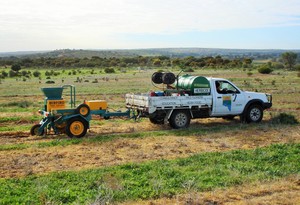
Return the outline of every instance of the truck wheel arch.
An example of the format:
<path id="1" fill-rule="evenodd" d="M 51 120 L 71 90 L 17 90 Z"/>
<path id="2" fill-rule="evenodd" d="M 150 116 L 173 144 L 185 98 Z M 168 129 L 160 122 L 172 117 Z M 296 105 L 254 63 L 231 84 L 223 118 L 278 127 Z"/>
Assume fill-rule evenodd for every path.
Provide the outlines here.
<path id="1" fill-rule="evenodd" d="M 242 114 L 241 115 L 241 121 L 244 122 L 250 123 L 251 122 L 260 122 L 263 116 L 263 102 L 260 100 L 250 100 L 246 105 Z M 258 119 L 256 120 L 253 119 L 249 116 L 251 111 L 249 110 L 256 108 L 256 111 L 261 113 L 258 114 L 260 115 Z"/>
<path id="2" fill-rule="evenodd" d="M 182 110 L 178 109 L 173 111 L 171 116 L 170 117 L 169 122 L 171 127 L 175 129 L 186 128 L 189 126 L 191 118 L 191 114 L 189 110 Z"/>

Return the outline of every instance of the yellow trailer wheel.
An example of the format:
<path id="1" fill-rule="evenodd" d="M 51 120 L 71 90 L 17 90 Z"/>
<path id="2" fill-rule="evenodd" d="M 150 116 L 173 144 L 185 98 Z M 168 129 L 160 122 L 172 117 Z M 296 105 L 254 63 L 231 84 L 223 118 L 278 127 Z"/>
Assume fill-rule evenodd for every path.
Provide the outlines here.
<path id="1" fill-rule="evenodd" d="M 74 119 L 70 119 L 66 128 L 66 134 L 70 137 L 75 137 L 79 138 L 85 136 L 85 135 L 87 131 L 87 122 L 80 118 L 72 118 Z"/>
<path id="2" fill-rule="evenodd" d="M 88 105 L 84 104 L 80 104 L 76 109 L 77 113 L 83 115 L 81 116 L 87 117 L 90 113 L 90 107 Z"/>

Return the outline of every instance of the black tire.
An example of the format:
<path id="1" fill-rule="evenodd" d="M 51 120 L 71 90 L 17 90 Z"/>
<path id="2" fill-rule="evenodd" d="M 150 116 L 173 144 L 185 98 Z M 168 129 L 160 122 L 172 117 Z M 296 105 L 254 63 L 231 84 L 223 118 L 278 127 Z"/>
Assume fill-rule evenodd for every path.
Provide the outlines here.
<path id="1" fill-rule="evenodd" d="M 263 110 L 261 106 L 256 104 L 252 105 L 248 108 L 248 109 L 246 113 L 245 119 L 247 123 L 256 123 L 261 122 L 261 121 L 263 117 Z"/>
<path id="2" fill-rule="evenodd" d="M 187 128 L 189 126 L 191 118 L 189 112 L 185 110 L 174 110 L 169 120 L 170 124 L 171 127 L 175 129 Z"/>
<path id="3" fill-rule="evenodd" d="M 80 104 L 76 109 L 76 113 L 79 114 L 80 114 L 85 117 L 87 117 L 90 113 L 90 107 L 88 105 L 84 104 Z"/>
<path id="4" fill-rule="evenodd" d="M 154 117 L 153 118 L 149 118 L 149 119 L 152 124 L 156 124 L 160 125 L 164 124 L 164 118 L 160 118 Z"/>
<path id="5" fill-rule="evenodd" d="M 110 116 L 105 116 L 103 117 L 105 120 L 109 120 L 110 118 Z"/>
<path id="6" fill-rule="evenodd" d="M 73 138 L 72 137 L 80 138 L 84 136 L 87 132 L 88 126 L 86 121 L 81 118 L 73 118 L 69 120 L 66 127 L 66 133 L 69 137 Z"/>
<path id="7" fill-rule="evenodd" d="M 44 132 L 43 130 L 41 134 L 38 133 L 38 130 L 41 126 L 41 124 L 36 124 L 32 126 L 30 130 L 30 134 L 33 136 L 40 136 L 44 134 Z"/>

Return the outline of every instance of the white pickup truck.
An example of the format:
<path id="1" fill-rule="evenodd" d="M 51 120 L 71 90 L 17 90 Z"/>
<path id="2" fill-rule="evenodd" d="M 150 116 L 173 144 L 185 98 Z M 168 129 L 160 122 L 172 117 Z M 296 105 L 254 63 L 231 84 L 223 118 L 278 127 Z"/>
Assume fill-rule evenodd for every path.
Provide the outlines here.
<path id="1" fill-rule="evenodd" d="M 228 80 L 219 78 L 211 78 L 200 76 L 195 76 L 185 75 L 179 77 L 175 83 L 175 87 L 171 89 L 167 89 L 162 92 L 152 92 L 145 94 L 126 94 L 125 98 L 127 108 L 133 109 L 137 111 L 141 117 L 148 117 L 153 124 L 164 124 L 169 122 L 170 126 L 175 129 L 188 127 L 191 119 L 215 117 L 221 117 L 227 119 L 232 119 L 236 116 L 240 116 L 241 121 L 250 123 L 251 122 L 260 122 L 263 117 L 263 110 L 270 108 L 272 105 L 272 94 L 243 91 Z"/>

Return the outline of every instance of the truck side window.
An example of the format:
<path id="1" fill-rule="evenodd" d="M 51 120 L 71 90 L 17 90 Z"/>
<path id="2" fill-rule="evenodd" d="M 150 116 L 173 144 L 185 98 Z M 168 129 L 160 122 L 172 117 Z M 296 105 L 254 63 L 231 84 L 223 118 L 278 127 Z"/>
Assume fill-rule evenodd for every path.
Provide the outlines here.
<path id="1" fill-rule="evenodd" d="M 218 93 L 220 94 L 224 94 L 239 93 L 239 92 L 233 85 L 228 82 L 224 81 L 216 81 L 216 88 Z"/>
<path id="2" fill-rule="evenodd" d="M 220 82 L 218 81 L 215 82 L 216 86 L 216 89 L 219 94 L 221 94 L 222 93 L 221 86 Z"/>

